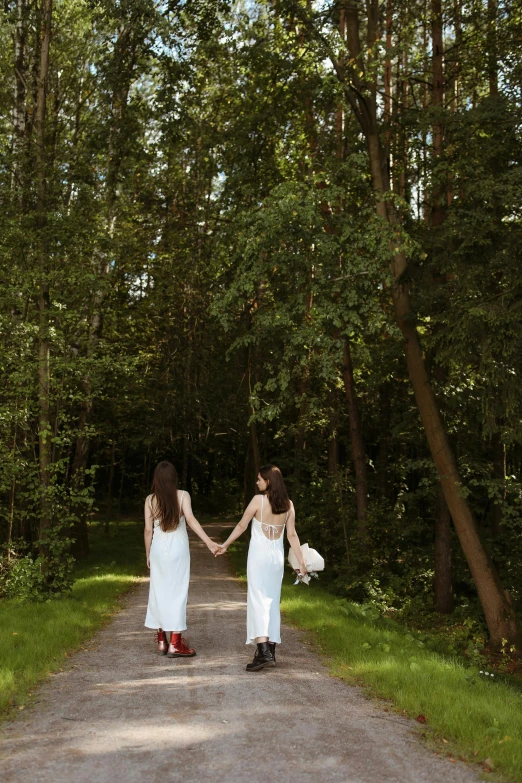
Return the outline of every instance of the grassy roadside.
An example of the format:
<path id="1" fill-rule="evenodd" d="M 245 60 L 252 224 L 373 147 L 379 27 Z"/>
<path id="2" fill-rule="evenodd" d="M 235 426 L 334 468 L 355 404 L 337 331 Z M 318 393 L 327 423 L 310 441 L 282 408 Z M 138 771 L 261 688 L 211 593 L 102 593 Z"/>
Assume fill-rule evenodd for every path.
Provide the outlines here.
<path id="1" fill-rule="evenodd" d="M 107 539 L 98 528 L 93 528 L 90 535 L 91 552 L 88 558 L 75 568 L 76 582 L 68 595 L 40 603 L 25 603 L 15 600 L 4 600 L 0 604 L 0 717 L 5 718 L 15 710 L 23 710 L 31 695 L 32 690 L 50 673 L 61 669 L 69 654 L 78 648 L 100 627 L 107 622 L 119 605 L 118 598 L 132 587 L 138 574 L 144 574 L 142 527 L 135 522 L 121 522 L 117 537 Z"/>
<path id="2" fill-rule="evenodd" d="M 499 771 L 501 780 L 509 779 L 522 782 L 522 692 L 508 681 L 480 674 L 478 668 L 468 666 L 458 659 L 445 656 L 430 649 L 430 642 L 421 634 L 414 635 L 392 622 L 330 593 L 315 582 L 308 588 L 302 585 L 293 587 L 291 575 L 287 573 L 283 583 L 281 608 L 286 620 L 296 627 L 309 631 L 318 650 L 326 656 L 332 674 L 350 683 L 365 686 L 373 695 L 389 700 L 396 710 L 415 718 L 424 726 L 424 735 L 437 750 L 452 757 L 480 764 L 484 771 Z M 245 541 L 233 545 L 229 551 L 235 570 L 241 578 L 245 578 L 246 558 Z"/>

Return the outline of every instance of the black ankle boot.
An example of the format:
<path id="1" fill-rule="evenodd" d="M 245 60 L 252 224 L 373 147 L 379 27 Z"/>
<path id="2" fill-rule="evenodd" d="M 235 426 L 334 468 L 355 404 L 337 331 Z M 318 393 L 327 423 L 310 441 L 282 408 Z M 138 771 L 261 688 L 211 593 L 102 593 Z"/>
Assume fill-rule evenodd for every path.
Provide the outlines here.
<path id="1" fill-rule="evenodd" d="M 269 643 L 270 651 L 271 651 L 274 663 L 276 662 L 276 643 L 270 642 Z"/>
<path id="2" fill-rule="evenodd" d="M 268 666 L 274 666 L 275 664 L 268 642 L 257 643 L 257 649 L 253 661 L 246 666 L 246 671 L 256 671 Z"/>

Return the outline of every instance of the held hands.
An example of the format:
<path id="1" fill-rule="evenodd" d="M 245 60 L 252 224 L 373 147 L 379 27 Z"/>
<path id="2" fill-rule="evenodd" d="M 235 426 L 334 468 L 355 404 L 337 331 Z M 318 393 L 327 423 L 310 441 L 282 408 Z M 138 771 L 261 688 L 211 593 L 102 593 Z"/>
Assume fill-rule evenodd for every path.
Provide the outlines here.
<path id="1" fill-rule="evenodd" d="M 214 554 L 215 557 L 225 554 L 228 548 L 228 547 L 224 545 L 220 545 L 217 550 Z"/>
<path id="2" fill-rule="evenodd" d="M 209 545 L 208 543 L 207 545 L 211 553 L 215 556 L 218 554 L 218 549 L 219 551 L 220 547 L 216 542 L 210 541 Z"/>

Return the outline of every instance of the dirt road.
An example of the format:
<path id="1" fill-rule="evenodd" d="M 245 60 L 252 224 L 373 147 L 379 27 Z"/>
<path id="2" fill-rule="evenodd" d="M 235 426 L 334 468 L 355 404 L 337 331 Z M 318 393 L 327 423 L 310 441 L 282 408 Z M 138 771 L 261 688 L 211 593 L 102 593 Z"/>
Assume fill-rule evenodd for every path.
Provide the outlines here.
<path id="1" fill-rule="evenodd" d="M 387 712 L 364 696 L 362 692 L 330 677 L 317 656 L 303 644 L 301 633 L 284 627 L 277 668 L 249 674 L 244 670 L 254 651 L 245 645 L 246 596 L 244 588 L 231 575 L 226 558 L 213 559 L 205 547 L 192 537 L 192 568 L 187 639 L 198 650 L 196 658 L 171 660 L 156 654 L 152 633 L 143 627 L 149 585 L 141 584 L 125 599 L 125 606 L 110 625 L 96 636 L 90 650 L 76 654 L 69 669 L 53 677 L 39 690 L 39 703 L 20 719 L 1 727 L 0 776 L 5 783 L 93 783 L 182 781 L 186 783 L 402 783 L 474 783 L 479 779 L 470 768 L 433 755 L 416 740 L 417 724 Z M 210 534 L 217 537 L 219 525 L 206 526 Z"/>

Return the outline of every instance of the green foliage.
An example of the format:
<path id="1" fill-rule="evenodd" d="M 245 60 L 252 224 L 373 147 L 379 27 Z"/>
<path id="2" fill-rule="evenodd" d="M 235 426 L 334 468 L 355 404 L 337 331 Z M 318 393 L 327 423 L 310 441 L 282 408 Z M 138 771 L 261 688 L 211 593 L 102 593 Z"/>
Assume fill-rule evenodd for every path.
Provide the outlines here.
<path id="1" fill-rule="evenodd" d="M 522 558 L 520 360 L 520 77 L 518 16 L 500 13 L 493 25 L 482 4 L 468 5 L 458 20 L 454 4 L 444 3 L 444 105 L 431 105 L 431 21 L 422 2 L 394 5 L 391 50 L 384 36 L 363 59 L 368 74 L 361 91 L 385 93 L 385 61 L 392 62 L 391 111 L 377 117 L 400 224 L 393 232 L 377 218 L 368 154 L 345 89 L 357 78 L 338 30 L 338 7 L 326 4 L 321 11 L 295 3 L 232 5 L 205 0 L 163 7 L 146 0 L 121 3 L 64 0 L 55 4 L 45 120 L 45 216 L 37 211 L 35 111 L 40 39 L 36 5 L 27 8 L 21 82 L 14 64 L 18 7 L 10 2 L 1 10 L 0 216 L 0 326 L 4 383 L 0 393 L 0 537 L 12 555 L 2 563 L 2 593 L 31 597 L 68 589 L 71 552 L 82 557 L 87 522 L 97 511 L 106 524 L 141 505 L 156 461 L 165 457 L 176 463 L 182 484 L 210 509 L 237 508 L 253 491 L 257 456 L 281 465 L 296 504 L 299 534 L 326 555 L 330 585 L 339 594 L 407 620 L 433 624 L 434 526 L 439 488 L 405 366 L 402 340 L 393 313 L 390 248 L 401 246 L 410 264 L 402 282 L 409 287 L 429 375 L 458 459 L 466 495 L 505 585 L 519 609 Z M 350 342 L 368 485 L 367 542 L 362 542 L 357 518 L 356 479 L 343 362 L 344 341 Z M 455 623 L 469 618 L 480 637 L 483 617 L 455 535 L 451 535 Z M 49 385 L 42 403 L 41 349 L 49 348 Z M 40 464 L 40 442 L 51 445 L 48 477 Z M 434 151 L 433 129 L 441 123 L 442 150 Z M 344 84 L 330 60 L 345 60 Z M 442 207 L 441 225 L 432 224 L 435 207 Z M 490 55 L 494 41 L 497 90 Z"/>
<path id="2" fill-rule="evenodd" d="M 72 590 L 65 595 L 49 597 L 43 602 L 25 601 L 18 598 L 4 598 L 0 605 L 0 623 L 2 627 L 0 642 L 0 716 L 5 717 L 29 702 L 33 690 L 50 672 L 58 671 L 65 665 L 69 654 L 80 647 L 98 628 L 107 622 L 119 605 L 117 597 L 130 589 L 144 569 L 142 530 L 135 522 L 121 522 L 117 536 L 107 539 L 101 532 L 91 527 L 91 555 L 74 571 Z M 22 595 L 28 585 L 24 574 L 32 571 L 32 566 L 26 571 L 17 565 Z"/>
<path id="3" fill-rule="evenodd" d="M 0 597 L 11 598 L 18 598 L 24 601 L 31 600 L 42 601 L 54 595 L 71 589 L 73 578 L 73 570 L 74 558 L 69 554 L 70 540 L 62 535 L 60 531 L 54 530 L 48 536 L 45 542 L 46 548 L 46 555 L 34 557 L 30 554 L 24 554 L 28 547 L 22 541 L 18 548 L 15 544 L 10 547 L 10 558 L 3 557 L 0 567 Z"/>

